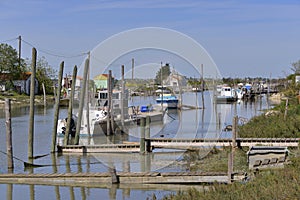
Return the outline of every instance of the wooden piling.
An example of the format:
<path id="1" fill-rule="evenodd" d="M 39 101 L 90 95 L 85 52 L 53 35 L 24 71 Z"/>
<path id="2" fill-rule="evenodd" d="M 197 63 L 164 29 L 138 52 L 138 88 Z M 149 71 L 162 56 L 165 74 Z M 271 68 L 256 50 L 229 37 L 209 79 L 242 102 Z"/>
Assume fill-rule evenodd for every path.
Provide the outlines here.
<path id="1" fill-rule="evenodd" d="M 232 182 L 233 168 L 233 159 L 232 154 L 230 151 L 228 154 L 228 184 L 231 184 Z"/>
<path id="2" fill-rule="evenodd" d="M 36 68 L 37 52 L 35 48 L 32 48 L 32 62 L 31 75 L 30 94 L 30 106 L 29 121 L 28 140 L 28 158 L 33 158 L 33 154 L 34 138 L 34 112 L 35 94 L 35 84 Z"/>
<path id="3" fill-rule="evenodd" d="M 286 100 L 285 109 L 284 116 L 284 120 L 286 120 L 288 109 L 288 101 L 289 101 L 287 97 Z"/>
<path id="4" fill-rule="evenodd" d="M 121 68 L 121 77 L 122 75 L 121 84 L 121 106 L 120 104 L 121 108 L 121 117 L 122 131 L 124 131 L 124 100 L 125 88 L 124 73 L 124 65 L 122 65 Z M 127 100 L 126 98 L 125 100 Z"/>
<path id="5" fill-rule="evenodd" d="M 6 139 L 7 155 L 8 171 L 11 173 L 14 167 L 13 156 L 12 137 L 11 120 L 11 100 L 9 99 L 5 99 L 5 106 L 6 124 Z"/>
<path id="6" fill-rule="evenodd" d="M 107 134 L 108 136 L 111 135 L 112 132 L 111 127 L 112 129 L 111 124 L 111 116 L 112 108 L 111 110 L 112 104 L 111 106 L 112 100 L 112 77 L 111 79 L 112 75 L 112 71 L 110 70 L 109 69 L 108 81 L 107 79 L 108 83 L 108 96 L 107 113 Z"/>
<path id="7" fill-rule="evenodd" d="M 52 141 L 51 152 L 54 153 L 56 149 L 57 131 L 57 127 L 59 115 L 59 110 L 60 98 L 61 94 L 62 82 L 64 66 L 64 61 L 62 61 L 60 65 L 60 67 L 58 77 L 58 84 L 57 93 L 55 97 L 55 103 L 54 118 L 52 134 Z"/>
<path id="8" fill-rule="evenodd" d="M 147 152 L 151 152 L 151 148 L 150 133 L 150 116 L 146 116 L 146 125 L 145 130 L 146 146 L 146 150 Z"/>
<path id="9" fill-rule="evenodd" d="M 232 122 L 232 147 L 235 148 L 237 147 L 236 139 L 237 137 L 237 130 L 238 116 L 234 116 Z"/>
<path id="10" fill-rule="evenodd" d="M 141 134 L 140 139 L 140 154 L 144 154 L 145 152 L 145 119 L 146 118 L 142 117 L 140 119 L 140 130 Z"/>
<path id="11" fill-rule="evenodd" d="M 202 97 L 202 109 L 206 108 L 205 107 L 204 100 L 204 86 L 205 88 L 204 84 L 204 80 L 203 76 L 204 78 L 203 71 L 203 64 L 201 64 L 201 89 L 202 93 L 201 91 Z"/>
<path id="12" fill-rule="evenodd" d="M 112 184 L 116 184 L 119 183 L 119 179 L 117 175 L 115 167 L 114 168 L 110 168 L 109 173 L 110 171 L 111 178 L 111 182 Z"/>
<path id="13" fill-rule="evenodd" d="M 46 92 L 44 83 L 42 83 L 43 95 L 44 99 L 43 97 L 44 102 L 44 106 L 45 108 L 47 104 L 46 97 Z"/>
<path id="14" fill-rule="evenodd" d="M 75 90 L 76 81 L 77 71 L 77 66 L 75 65 L 73 70 L 72 81 L 71 90 L 71 94 L 69 100 L 68 111 L 68 115 L 66 129 L 64 139 L 64 145 L 68 145 L 69 143 L 69 136 L 71 128 L 72 115 L 73 105 L 74 96 Z"/>
<path id="15" fill-rule="evenodd" d="M 80 97 L 79 109 L 78 114 L 76 129 L 75 139 L 74 143 L 77 145 L 79 144 L 79 140 L 81 125 L 83 111 L 85 94 L 86 90 L 87 78 L 89 62 L 89 59 L 87 59 L 86 58 L 85 63 L 83 78 L 83 83 L 81 92 Z"/>
<path id="16" fill-rule="evenodd" d="M 90 88 L 89 84 L 90 80 L 90 61 L 88 65 L 87 68 L 88 68 L 87 71 L 87 77 L 86 90 L 86 94 L 87 92 L 85 103 L 86 101 L 86 119 L 87 129 L 87 133 L 89 138 L 91 137 L 90 120 L 90 100 L 91 100 L 90 96 L 90 92 L 89 88 Z M 90 60 L 90 52 L 88 52 L 88 59 Z"/>

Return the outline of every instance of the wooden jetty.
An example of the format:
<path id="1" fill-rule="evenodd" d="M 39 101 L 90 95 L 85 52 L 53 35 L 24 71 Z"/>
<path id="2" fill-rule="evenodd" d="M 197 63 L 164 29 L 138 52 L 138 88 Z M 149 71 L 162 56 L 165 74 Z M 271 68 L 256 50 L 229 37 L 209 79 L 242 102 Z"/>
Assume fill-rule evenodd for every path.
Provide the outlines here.
<path id="1" fill-rule="evenodd" d="M 116 178 L 116 181 L 113 180 L 114 174 L 107 172 L 102 173 L 63 173 L 41 174 L 0 174 L 0 183 L 25 184 L 52 185 L 58 185 L 62 186 L 73 185 L 81 186 L 90 185 L 94 185 L 95 187 L 98 185 L 110 183 L 111 184 L 115 183 L 122 184 L 188 184 L 211 183 L 217 182 L 220 183 L 227 183 L 229 179 L 227 172 L 221 172 L 217 173 L 213 172 L 169 172 L 118 172 L 115 174 Z M 230 181 L 242 181 L 246 179 L 246 174 L 242 173 L 233 173 L 230 178 Z"/>
<path id="2" fill-rule="evenodd" d="M 229 147 L 233 145 L 233 139 L 216 139 L 202 138 L 190 139 L 168 138 L 152 138 L 150 139 L 145 139 L 145 142 L 151 146 L 147 148 L 151 151 L 156 148 L 177 149 L 193 150 L 205 147 L 214 147 L 212 146 L 221 147 Z M 58 152 L 65 153 L 123 153 L 136 153 L 140 152 L 140 144 L 137 142 L 131 142 L 133 143 L 115 144 L 87 145 L 66 145 L 58 146 Z M 236 143 L 238 147 L 250 147 L 259 145 L 264 146 L 292 147 L 298 147 L 299 142 L 300 138 L 236 138 Z"/>

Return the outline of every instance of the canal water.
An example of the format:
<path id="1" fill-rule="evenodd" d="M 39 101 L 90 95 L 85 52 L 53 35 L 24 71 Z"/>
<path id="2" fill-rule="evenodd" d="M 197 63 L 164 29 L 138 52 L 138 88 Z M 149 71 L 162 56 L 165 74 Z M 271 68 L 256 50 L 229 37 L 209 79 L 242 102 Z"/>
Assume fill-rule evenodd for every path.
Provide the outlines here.
<path id="1" fill-rule="evenodd" d="M 104 153 L 80 155 L 75 154 L 67 155 L 54 155 L 50 154 L 53 121 L 54 115 L 54 105 L 45 107 L 37 106 L 35 110 L 34 145 L 34 156 L 42 156 L 34 160 L 34 164 L 42 165 L 42 167 L 28 169 L 24 167 L 24 162 L 28 162 L 27 155 L 28 144 L 27 140 L 29 119 L 29 107 L 13 107 L 12 112 L 13 152 L 15 157 L 14 162 L 15 166 L 14 173 L 52 173 L 56 172 L 60 173 L 71 172 L 106 172 L 113 167 L 118 171 L 131 172 L 138 172 L 155 171 L 159 172 L 182 171 L 188 170 L 179 164 L 183 157 L 183 151 L 165 150 L 156 150 L 146 155 L 141 155 L 137 153 L 103 154 Z M 272 105 L 265 96 L 259 97 L 254 101 L 242 101 L 231 104 L 215 104 L 210 100 L 212 95 L 208 92 L 204 92 L 204 109 L 183 109 L 182 111 L 172 110 L 168 110 L 164 118 L 164 122 L 152 124 L 150 132 L 151 137 L 172 138 L 226 138 L 231 137 L 231 132 L 227 132 L 223 130 L 227 125 L 232 124 L 232 118 L 236 115 L 243 121 L 248 120 L 254 116 L 259 115 L 263 110 L 271 107 Z M 50 186 L 40 185 L 11 184 L 0 184 L 0 196 L 4 199 L 99 199 L 145 199 L 155 194 L 159 199 L 163 196 L 177 191 L 180 187 L 166 185 L 162 186 L 151 187 L 139 186 L 141 187 L 120 186 L 116 185 L 105 188 L 95 186 L 85 187 Z M 137 125 L 129 127 L 129 134 L 117 135 L 110 137 L 101 136 L 95 137 L 88 141 L 88 138 L 81 138 L 81 143 L 101 144 L 106 143 L 120 143 L 123 141 L 139 141 L 140 129 Z M 4 108 L 0 113 L 0 173 L 7 173 L 7 158 L 5 154 L 6 150 L 5 117 Z M 184 93 L 182 97 L 182 105 L 202 107 L 202 98 L 201 93 Z M 155 103 L 155 97 L 135 97 L 130 100 L 129 104 L 134 105 L 149 105 Z M 67 117 L 67 108 L 61 108 L 60 113 L 60 118 Z"/>

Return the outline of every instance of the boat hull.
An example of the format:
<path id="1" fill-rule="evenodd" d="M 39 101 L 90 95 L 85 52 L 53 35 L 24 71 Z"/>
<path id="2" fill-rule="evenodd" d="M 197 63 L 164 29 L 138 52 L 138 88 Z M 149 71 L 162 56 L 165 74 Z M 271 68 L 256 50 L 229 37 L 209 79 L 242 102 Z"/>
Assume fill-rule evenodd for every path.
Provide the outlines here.
<path id="1" fill-rule="evenodd" d="M 237 98 L 235 97 L 229 97 L 223 96 L 219 96 L 216 98 L 216 102 L 219 103 L 229 103 L 237 101 Z"/>
<path id="2" fill-rule="evenodd" d="M 177 109 L 178 105 L 178 100 L 162 100 L 164 101 L 160 100 L 156 100 L 156 103 L 159 104 L 164 103 L 162 104 L 167 104 L 167 108 L 176 109 Z"/>

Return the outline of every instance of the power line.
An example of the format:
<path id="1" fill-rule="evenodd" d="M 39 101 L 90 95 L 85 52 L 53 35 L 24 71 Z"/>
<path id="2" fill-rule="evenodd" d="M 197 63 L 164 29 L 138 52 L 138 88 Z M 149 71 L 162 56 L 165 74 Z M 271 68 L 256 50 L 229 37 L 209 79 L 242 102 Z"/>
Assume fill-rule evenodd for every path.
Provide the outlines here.
<path id="1" fill-rule="evenodd" d="M 19 39 L 17 38 L 11 38 L 13 39 L 9 39 L 1 41 L 0 42 L 0 43 L 4 43 L 14 41 Z"/>
<path id="2" fill-rule="evenodd" d="M 32 47 L 37 48 L 38 52 L 39 51 L 51 56 L 63 58 L 70 58 L 81 57 L 86 55 L 89 53 L 85 52 L 73 55 L 64 55 L 56 53 L 51 52 L 50 50 L 46 50 L 44 49 L 38 48 L 36 46 L 29 42 L 24 40 L 23 38 L 22 40 L 23 42 Z"/>

